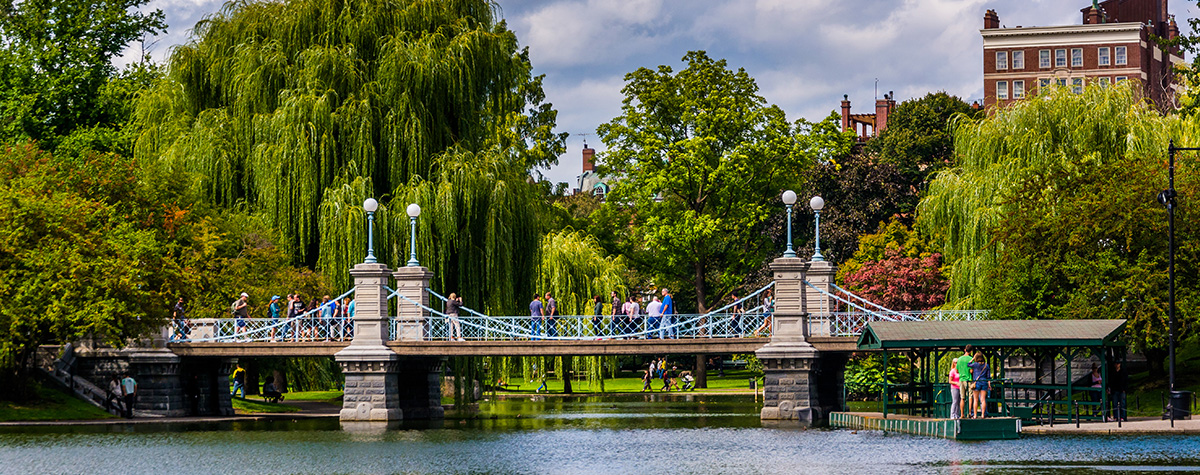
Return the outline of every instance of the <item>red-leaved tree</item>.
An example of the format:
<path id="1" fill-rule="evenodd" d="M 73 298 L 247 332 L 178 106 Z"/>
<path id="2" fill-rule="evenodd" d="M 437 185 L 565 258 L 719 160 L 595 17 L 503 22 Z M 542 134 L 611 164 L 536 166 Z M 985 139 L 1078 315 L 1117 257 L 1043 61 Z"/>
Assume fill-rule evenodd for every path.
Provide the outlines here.
<path id="1" fill-rule="evenodd" d="M 890 309 L 899 311 L 912 310 L 928 310 L 943 304 L 949 284 L 941 272 L 941 253 L 927 254 L 921 258 L 905 256 L 902 249 L 892 248 L 886 250 L 882 259 L 864 262 L 860 268 L 844 277 L 844 282 L 848 289 L 871 301 Z"/>

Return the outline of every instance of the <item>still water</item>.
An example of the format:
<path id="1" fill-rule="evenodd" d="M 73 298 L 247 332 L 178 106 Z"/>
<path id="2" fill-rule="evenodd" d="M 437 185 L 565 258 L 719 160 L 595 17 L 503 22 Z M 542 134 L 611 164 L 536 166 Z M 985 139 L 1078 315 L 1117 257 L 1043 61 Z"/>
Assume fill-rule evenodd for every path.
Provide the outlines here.
<path id="1" fill-rule="evenodd" d="M 549 473 L 576 474 L 653 473 L 674 474 L 747 473 L 836 473 L 859 474 L 912 473 L 1033 473 L 1200 472 L 1200 437 L 1063 437 L 1029 436 L 1016 441 L 960 442 L 870 431 L 811 430 L 765 427 L 758 421 L 758 405 L 743 397 L 655 396 L 614 398 L 554 398 L 482 402 L 480 418 L 390 427 L 342 427 L 335 419 L 308 419 L 204 424 L 43 427 L 0 430 L 0 473 L 166 473 L 170 474 L 375 473 Z"/>

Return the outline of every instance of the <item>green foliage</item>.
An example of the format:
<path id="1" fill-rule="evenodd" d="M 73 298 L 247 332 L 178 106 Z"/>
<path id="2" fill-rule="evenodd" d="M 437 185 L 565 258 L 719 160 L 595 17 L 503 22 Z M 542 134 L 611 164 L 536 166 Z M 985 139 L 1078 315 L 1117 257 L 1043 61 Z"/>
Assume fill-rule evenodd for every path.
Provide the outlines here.
<path id="1" fill-rule="evenodd" d="M 609 150 L 601 155 L 600 173 L 608 177 L 612 190 L 603 209 L 596 214 L 598 226 L 620 234 L 614 240 L 622 254 L 630 257 L 638 268 L 656 281 L 677 288 L 694 288 L 696 307 L 702 311 L 742 283 L 748 273 L 760 266 L 768 253 L 775 251 L 764 231 L 769 216 L 779 212 L 778 195 L 797 184 L 799 175 L 815 159 L 817 145 L 797 138 L 797 130 L 787 122 L 783 111 L 757 95 L 757 84 L 743 69 L 729 70 L 724 60 L 713 60 L 703 52 L 690 52 L 683 58 L 688 66 L 677 73 L 664 64 L 656 70 L 642 68 L 626 75 L 622 114 L 597 129 Z"/>
<path id="2" fill-rule="evenodd" d="M 838 269 L 837 280 L 844 281 L 845 276 L 856 272 L 867 262 L 883 260 L 888 250 L 898 251 L 904 257 L 920 259 L 931 255 L 931 246 L 926 237 L 922 235 L 919 229 L 912 229 L 907 226 L 897 216 L 885 223 L 880 223 L 879 232 L 862 236 L 858 241 L 858 248 L 851 258 L 843 262 Z"/>
<path id="3" fill-rule="evenodd" d="M 879 157 L 881 162 L 896 165 L 912 184 L 923 190 L 926 177 L 953 164 L 954 160 L 954 148 L 950 122 L 958 113 L 968 117 L 977 117 L 983 112 L 974 110 L 965 102 L 944 92 L 928 93 L 923 98 L 901 102 L 888 117 L 887 128 L 876 138 L 866 143 L 867 152 Z"/>
<path id="4" fill-rule="evenodd" d="M 14 402 L 10 399 L 11 393 L 7 390 L 0 394 L 0 422 L 66 420 L 72 421 L 83 420 L 110 419 L 117 417 L 89 403 L 60 390 L 56 387 L 45 387 L 40 384 L 34 384 L 31 388 L 36 395 L 27 401 Z"/>
<path id="5" fill-rule="evenodd" d="M 556 299 L 560 315 L 591 315 L 594 310 L 593 297 L 599 295 L 606 304 L 609 300 L 609 292 L 616 291 L 620 296 L 625 293 L 625 275 L 627 271 L 622 257 L 603 256 L 595 239 L 581 232 L 566 230 L 560 232 L 548 234 L 543 238 L 535 288 L 539 293 L 550 292 Z"/>
<path id="6" fill-rule="evenodd" d="M 419 247 L 421 261 L 437 275 L 436 287 L 459 292 L 469 304 L 495 310 L 512 308 L 517 291 L 530 283 L 541 230 L 535 217 L 539 207 L 526 180 L 532 167 L 550 165 L 561 152 L 564 136 L 551 134 L 556 112 L 544 101 L 540 78 L 532 76 L 528 56 L 503 22 L 495 19 L 495 5 L 486 1 L 295 0 L 283 2 L 232 2 L 197 25 L 195 42 L 177 48 L 170 57 L 167 77 L 140 99 L 136 114 L 138 156 L 160 160 L 169 168 L 194 172 L 194 185 L 208 203 L 263 213 L 286 253 L 331 275 L 339 289 L 349 285 L 346 270 L 365 256 L 363 198 L 380 197 L 375 250 L 381 261 L 394 265 L 407 260 L 408 221 L 402 210 L 412 201 L 423 206 Z"/>
<path id="7" fill-rule="evenodd" d="M 797 193 L 803 198 L 795 210 L 794 232 L 798 241 L 808 243 L 806 247 L 810 250 L 814 238 L 813 215 L 804 198 L 821 195 L 826 204 L 821 217 L 821 240 L 822 252 L 826 259 L 835 262 L 842 261 L 855 252 L 860 236 L 879 231 L 880 224 L 897 217 L 905 224 L 913 219 L 913 208 L 918 199 L 918 189 L 907 184 L 908 180 L 896 165 L 881 162 L 868 154 L 854 153 L 815 166 L 807 173 L 805 187 Z"/>
<path id="8" fill-rule="evenodd" d="M 764 367 L 761 361 L 752 353 L 747 354 L 734 354 L 730 357 L 735 360 L 746 360 L 746 370 L 752 375 L 756 377 L 762 377 L 764 374 Z"/>
<path id="9" fill-rule="evenodd" d="M 0 370 L 9 371 L 22 368 L 39 345 L 72 342 L 92 333 L 116 345 L 155 329 L 166 315 L 171 288 L 182 278 L 163 242 L 168 239 L 157 191 L 138 184 L 136 163 L 111 154 L 91 154 L 81 157 L 53 157 L 29 145 L 0 151 L 0 229 L 0 291 L 7 297 L 0 314 Z"/>
<path id="10" fill-rule="evenodd" d="M 883 374 L 883 356 L 878 353 L 855 354 L 847 363 L 845 374 L 845 384 L 847 400 L 879 400 L 882 394 Z M 889 357 L 889 365 L 887 369 L 888 382 L 892 384 L 908 382 L 908 367 L 912 365 L 907 358 L 894 356 Z"/>
<path id="11" fill-rule="evenodd" d="M 113 150 L 111 138 L 102 136 L 112 134 L 128 118 L 129 81 L 135 82 L 146 66 L 135 66 L 119 77 L 111 61 L 130 42 L 165 30 L 164 15 L 159 9 L 146 14 L 139 10 L 147 0 L 26 0 L 7 3 L 0 18 L 0 85 L 0 140 L 7 142 L 35 140 L 48 150 L 54 150 L 62 140 L 79 132 L 91 138 L 73 137 L 72 151 L 80 151 L 79 141 L 101 142 L 106 144 L 102 151 Z"/>
<path id="12" fill-rule="evenodd" d="M 1081 96 L 1062 90 L 997 111 L 989 119 L 962 123 L 956 131 L 956 145 L 961 157 L 961 167 L 940 173 L 921 205 L 921 226 L 939 232 L 952 271 L 948 305 L 991 309 L 1000 318 L 1129 318 L 1129 341 L 1135 348 L 1156 349 L 1165 343 L 1167 279 L 1166 212 L 1156 201 L 1157 192 L 1166 188 L 1166 146 L 1171 137 L 1181 146 L 1195 146 L 1197 119 L 1158 115 L 1131 87 L 1089 87 Z M 1197 270 L 1193 264 L 1200 255 L 1194 228 L 1183 224 L 1197 220 L 1196 207 L 1189 205 L 1198 185 L 1194 178 L 1195 156 L 1180 154 L 1176 178 L 1181 204 L 1176 212 L 1177 262 L 1177 295 L 1183 334 L 1188 333 L 1195 318 Z"/>

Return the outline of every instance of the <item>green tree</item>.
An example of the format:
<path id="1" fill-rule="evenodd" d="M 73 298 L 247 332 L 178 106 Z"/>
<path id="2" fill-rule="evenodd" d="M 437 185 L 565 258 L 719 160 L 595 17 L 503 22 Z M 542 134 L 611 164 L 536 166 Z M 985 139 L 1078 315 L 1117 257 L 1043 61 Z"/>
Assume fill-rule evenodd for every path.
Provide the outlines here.
<path id="1" fill-rule="evenodd" d="M 32 139 L 53 151 L 63 139 L 77 132 L 92 136 L 78 140 L 103 144 L 106 150 L 115 143 L 112 137 L 95 137 L 112 133 L 128 119 L 129 87 L 144 82 L 145 65 L 135 66 L 121 75 L 111 62 L 130 42 L 165 31 L 164 15 L 159 9 L 146 13 L 138 11 L 148 0 L 24 0 L 4 4 L 0 16 L 0 110 L 0 139 L 10 142 Z"/>
<path id="2" fill-rule="evenodd" d="M 699 50 L 683 57 L 688 66 L 677 73 L 664 64 L 655 70 L 642 68 L 626 75 L 622 114 L 597 129 L 608 150 L 601 156 L 601 173 L 609 177 L 612 190 L 598 221 L 612 224 L 626 234 L 620 237 L 625 255 L 635 254 L 634 264 L 656 281 L 680 288 L 693 288 L 697 308 L 702 311 L 741 284 L 746 274 L 761 265 L 766 255 L 774 250 L 763 231 L 767 219 L 781 208 L 777 198 L 782 191 L 798 184 L 798 178 L 813 158 L 796 138 L 796 130 L 787 122 L 783 111 L 760 97 L 756 83 L 743 69 L 729 70 L 725 60 L 715 61 Z"/>
<path id="3" fill-rule="evenodd" d="M 962 122 L 954 132 L 960 167 L 940 172 L 920 206 L 920 226 L 938 235 L 951 271 L 948 304 L 963 308 L 988 308 L 1007 318 L 1129 318 L 1131 341 L 1137 348 L 1156 349 L 1165 342 L 1166 254 L 1166 215 L 1154 196 L 1166 186 L 1165 156 L 1169 138 L 1182 146 L 1195 146 L 1197 119 L 1158 115 L 1133 87 L 1094 87 L 1077 95 L 1064 88 L 1036 101 L 1023 101 L 998 111 L 984 120 Z M 1197 284 L 1195 230 L 1188 226 L 1178 226 L 1177 284 L 1181 321 L 1192 322 L 1197 317 L 1191 310 Z M 1195 160 L 1180 160 L 1177 184 L 1181 198 L 1176 223 L 1194 222 L 1197 208 L 1186 204 L 1196 195 Z"/>
<path id="4" fill-rule="evenodd" d="M 517 38 L 496 15 L 496 4 L 483 0 L 448 2 L 425 0 L 295 0 L 278 2 L 232 2 L 197 25 L 195 41 L 173 50 L 166 78 L 141 97 L 136 114 L 138 156 L 160 160 L 170 168 L 189 171 L 206 202 L 265 215 L 282 248 L 300 263 L 320 268 L 341 288 L 349 284 L 345 270 L 365 256 L 363 198 L 378 197 L 383 205 L 377 215 L 376 254 L 392 266 L 407 259 L 408 221 L 402 210 L 412 201 L 422 205 L 419 258 L 439 275 L 436 285 L 497 309 L 515 309 L 517 289 L 530 285 L 540 236 L 538 195 L 526 181 L 534 167 L 551 164 L 562 151 L 564 136 L 552 133 L 556 113 L 544 100 L 540 77 L 533 77 L 527 52 L 518 48 Z"/>
<path id="5" fill-rule="evenodd" d="M 970 104 L 944 92 L 928 93 L 922 98 L 901 102 L 888 117 L 887 128 L 880 133 L 878 137 L 867 142 L 867 152 L 878 157 L 881 162 L 896 165 L 908 180 L 909 184 L 923 191 L 926 178 L 938 171 L 952 165 L 954 160 L 953 138 L 951 134 L 951 121 L 959 114 L 971 117 L 982 113 L 971 108 Z"/>

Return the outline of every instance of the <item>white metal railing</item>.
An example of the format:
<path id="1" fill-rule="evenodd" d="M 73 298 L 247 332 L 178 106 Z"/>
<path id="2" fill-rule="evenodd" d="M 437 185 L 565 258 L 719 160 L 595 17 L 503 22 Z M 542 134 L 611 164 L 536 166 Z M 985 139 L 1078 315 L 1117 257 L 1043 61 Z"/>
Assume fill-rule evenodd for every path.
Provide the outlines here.
<path id="1" fill-rule="evenodd" d="M 860 335 L 868 323 L 879 321 L 898 321 L 895 319 L 884 317 L 874 312 L 834 312 L 823 315 L 810 315 L 810 331 L 813 336 L 826 336 L 855 337 Z M 908 311 L 896 312 L 905 316 L 904 321 L 936 321 L 977 320 L 986 318 L 988 311 L 976 310 L 931 310 L 927 311 Z"/>
<path id="2" fill-rule="evenodd" d="M 213 318 L 173 319 L 169 342 L 247 342 L 292 341 L 343 341 L 351 339 L 353 335 L 353 324 L 347 312 L 339 312 L 323 311 L 353 294 L 357 290 L 353 288 L 328 302 L 291 318 Z M 286 308 L 281 308 L 281 312 L 286 312 Z"/>

